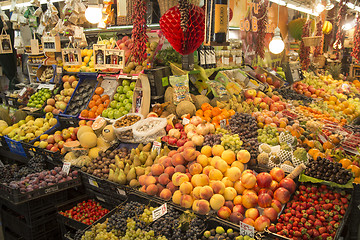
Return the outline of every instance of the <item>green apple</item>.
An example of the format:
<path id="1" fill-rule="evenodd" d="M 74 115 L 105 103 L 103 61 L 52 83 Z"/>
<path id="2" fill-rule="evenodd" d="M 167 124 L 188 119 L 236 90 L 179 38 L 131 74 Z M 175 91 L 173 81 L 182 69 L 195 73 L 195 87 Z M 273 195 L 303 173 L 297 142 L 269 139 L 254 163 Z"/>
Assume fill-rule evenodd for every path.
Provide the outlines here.
<path id="1" fill-rule="evenodd" d="M 127 110 L 126 110 L 122 112 L 124 116 L 125 115 L 129 113 Z"/>
<path id="2" fill-rule="evenodd" d="M 103 109 L 102 116 L 103 117 L 107 118 L 108 117 L 108 113 L 109 109 L 105 109 L 104 111 Z"/>
<path id="3" fill-rule="evenodd" d="M 130 86 L 124 86 L 123 92 L 126 93 L 129 91 L 131 91 Z"/>
<path id="4" fill-rule="evenodd" d="M 118 86 L 116 91 L 118 92 L 116 93 L 121 93 L 119 94 L 123 93 L 123 86 Z"/>
<path id="5" fill-rule="evenodd" d="M 125 107 L 123 106 L 118 109 L 120 112 L 126 111 Z"/>
<path id="6" fill-rule="evenodd" d="M 129 104 L 129 99 L 124 99 L 122 103 L 123 103 L 124 107 L 128 102 Z"/>
<path id="7" fill-rule="evenodd" d="M 123 86 L 130 86 L 130 80 L 123 80 L 122 83 Z"/>
<path id="8" fill-rule="evenodd" d="M 114 100 L 110 102 L 110 107 L 114 109 L 116 108 L 117 101 Z"/>
<path id="9" fill-rule="evenodd" d="M 122 102 L 118 102 L 116 105 L 116 109 L 118 109 L 123 106 L 123 103 Z"/>
<path id="10" fill-rule="evenodd" d="M 114 119 L 114 110 L 109 110 L 108 113 L 108 118 L 113 119 Z"/>
<path id="11" fill-rule="evenodd" d="M 121 112 L 118 110 L 114 110 L 114 115 L 113 113 L 114 119 L 117 119 L 121 117 L 122 116 L 122 112 Z"/>
<path id="12" fill-rule="evenodd" d="M 130 85 L 130 89 L 133 90 L 134 90 L 136 83 L 137 82 L 131 82 Z"/>
<path id="13" fill-rule="evenodd" d="M 129 99 L 133 97 L 133 91 L 128 91 L 126 94 L 127 98 Z"/>
<path id="14" fill-rule="evenodd" d="M 130 98 L 128 99 L 130 104 L 131 103 L 133 102 L 133 98 Z"/>
<path id="15" fill-rule="evenodd" d="M 113 99 L 117 101 L 118 101 L 119 95 L 120 97 L 120 93 L 115 93 Z"/>
<path id="16" fill-rule="evenodd" d="M 132 104 L 131 103 L 127 103 L 125 106 L 125 109 L 128 111 L 130 111 L 132 107 Z"/>
<path id="17" fill-rule="evenodd" d="M 125 98 L 126 100 L 126 95 L 124 94 L 120 94 L 119 98 L 118 99 L 119 102 L 123 102 L 124 100 Z"/>

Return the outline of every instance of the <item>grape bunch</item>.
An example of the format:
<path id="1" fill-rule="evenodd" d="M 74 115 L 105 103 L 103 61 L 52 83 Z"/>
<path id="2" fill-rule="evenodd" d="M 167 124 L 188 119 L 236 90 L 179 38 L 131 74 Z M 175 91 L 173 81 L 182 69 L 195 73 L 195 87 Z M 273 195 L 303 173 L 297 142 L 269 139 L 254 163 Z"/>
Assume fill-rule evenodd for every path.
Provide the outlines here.
<path id="1" fill-rule="evenodd" d="M 269 126 L 265 126 L 264 129 L 258 129 L 258 138 L 257 138 L 259 142 L 266 143 L 273 146 L 278 145 L 279 145 L 278 135 L 279 137 L 279 135 L 276 127 L 271 126 L 267 125 Z"/>
<path id="2" fill-rule="evenodd" d="M 256 119 L 249 114 L 243 113 L 236 113 L 229 119 L 229 123 L 230 129 L 232 134 L 238 134 L 243 142 L 244 141 L 257 137 L 257 129 L 258 131 L 257 123 Z"/>
<path id="3" fill-rule="evenodd" d="M 5 165 L 5 166 L 0 168 L 0 179 L 1 183 L 8 183 L 14 180 L 14 175 L 19 169 L 18 165 L 16 164 L 12 164 L 14 165 Z"/>
<path id="4" fill-rule="evenodd" d="M 217 128 L 216 130 L 216 134 L 228 134 L 231 132 L 227 129 L 230 127 L 226 126 L 226 129 L 222 128 Z"/>
<path id="5" fill-rule="evenodd" d="M 238 134 L 230 135 L 226 134 L 221 137 L 221 144 L 224 148 L 226 150 L 230 149 L 231 150 L 235 153 L 236 153 L 241 150 L 241 147 L 243 143 L 243 141 L 241 141 L 239 136 Z"/>
<path id="6" fill-rule="evenodd" d="M 115 235 L 113 231 L 107 231 L 106 228 L 106 223 L 98 223 L 91 228 L 91 230 L 85 232 L 83 236 L 82 235 L 81 240 L 118 240 L 119 238 Z"/>
<path id="7" fill-rule="evenodd" d="M 208 134 L 210 135 L 205 135 L 204 138 L 204 145 L 207 145 L 213 147 L 215 145 L 220 145 L 221 143 L 221 139 L 223 135 L 221 134 Z"/>
<path id="8" fill-rule="evenodd" d="M 155 232 L 153 230 L 147 231 L 145 231 L 139 228 L 137 228 L 137 224 L 135 220 L 133 219 L 129 219 L 127 223 L 127 229 L 125 233 L 124 237 L 120 237 L 119 239 L 124 240 L 132 240 L 143 239 L 147 239 L 156 240 L 154 239 L 161 240 L 165 240 L 166 238 L 162 236 L 158 236 L 158 237 L 155 236 Z"/>
<path id="9" fill-rule="evenodd" d="M 32 169 L 36 172 L 40 172 L 44 170 L 46 166 L 44 157 L 40 155 L 36 155 L 36 156 L 32 158 L 28 161 L 27 166 Z"/>

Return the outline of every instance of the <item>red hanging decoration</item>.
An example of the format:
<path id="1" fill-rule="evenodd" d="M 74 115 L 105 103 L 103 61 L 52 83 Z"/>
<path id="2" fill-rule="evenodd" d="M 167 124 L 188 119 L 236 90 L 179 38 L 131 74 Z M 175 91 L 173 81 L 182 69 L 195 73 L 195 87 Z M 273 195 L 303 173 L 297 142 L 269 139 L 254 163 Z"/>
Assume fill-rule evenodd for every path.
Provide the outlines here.
<path id="1" fill-rule="evenodd" d="M 322 55 L 323 51 L 323 38 L 322 38 L 320 43 L 319 45 L 315 47 L 314 53 L 314 57 L 316 57 Z M 322 34 L 323 23 L 321 19 L 320 21 L 317 22 L 316 29 L 316 36 L 322 36 L 323 32 Z"/>
<path id="2" fill-rule="evenodd" d="M 353 50 L 351 54 L 351 56 L 355 58 L 357 64 L 360 60 L 360 15 L 358 15 L 356 20 L 356 24 L 354 34 L 354 43 Z"/>
<path id="3" fill-rule="evenodd" d="M 146 17 L 147 6 L 146 5 L 146 1 L 140 0 L 134 0 L 133 5 L 133 10 L 132 17 L 133 23 L 132 36 L 133 44 L 131 48 L 132 57 L 132 61 L 134 61 L 140 64 L 145 60 L 147 56 L 146 49 L 147 49 L 146 45 L 148 41 L 148 37 L 146 33 L 147 32 Z"/>
<path id="4" fill-rule="evenodd" d="M 255 53 L 263 59 L 264 59 L 265 55 L 265 41 L 266 29 L 268 17 L 267 15 L 268 11 L 268 3 L 270 3 L 266 0 L 261 3 L 259 3 L 258 13 L 254 15 L 257 17 L 257 29 L 258 27 L 255 49 Z"/>
<path id="5" fill-rule="evenodd" d="M 309 59 L 310 51 L 310 47 L 305 46 L 304 42 L 302 40 L 300 46 L 300 51 L 299 55 L 302 69 L 305 70 L 306 70 L 309 68 L 310 64 L 310 57 Z M 309 37 L 310 30 L 311 20 L 309 20 L 304 24 L 303 29 L 302 38 L 307 37 Z"/>
<path id="6" fill-rule="evenodd" d="M 346 7 L 347 0 L 340 0 L 339 5 L 340 7 L 338 12 L 337 21 L 337 29 L 336 38 L 335 42 L 333 46 L 334 50 L 338 51 L 339 50 L 343 48 L 344 41 L 345 35 L 343 28 L 342 30 L 343 21 L 345 17 L 347 9 L 347 5 Z"/>

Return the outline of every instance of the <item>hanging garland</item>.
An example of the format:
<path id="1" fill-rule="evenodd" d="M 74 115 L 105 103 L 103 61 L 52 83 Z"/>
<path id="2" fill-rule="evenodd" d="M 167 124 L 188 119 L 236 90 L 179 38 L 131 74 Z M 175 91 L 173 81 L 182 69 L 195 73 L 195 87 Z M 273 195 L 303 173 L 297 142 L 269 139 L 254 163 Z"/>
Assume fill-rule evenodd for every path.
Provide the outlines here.
<path id="1" fill-rule="evenodd" d="M 268 3 L 270 3 L 266 0 L 261 3 L 259 3 L 259 7 L 257 16 L 257 34 L 255 50 L 256 55 L 260 56 L 260 58 L 264 59 L 265 55 L 265 41 L 266 29 L 268 18 L 267 14 L 268 12 Z"/>
<path id="2" fill-rule="evenodd" d="M 319 45 L 315 47 L 314 53 L 314 57 L 316 57 L 322 55 L 323 51 L 323 38 L 322 38 L 320 43 Z M 316 36 L 322 36 L 322 33 L 323 23 L 321 19 L 320 22 L 319 20 L 316 26 Z"/>
<path id="3" fill-rule="evenodd" d="M 310 47 L 305 46 L 304 41 L 301 41 L 300 47 L 300 51 L 299 55 L 302 69 L 305 70 L 306 70 L 309 68 L 310 64 L 310 57 L 309 59 L 310 51 Z M 311 20 L 309 20 L 304 24 L 303 29 L 302 38 L 307 37 L 309 37 L 310 30 Z"/>
<path id="4" fill-rule="evenodd" d="M 345 34 L 342 28 L 342 24 L 346 14 L 347 8 L 346 6 L 347 0 L 340 0 L 340 4 L 339 2 L 340 7 L 338 12 L 337 21 L 337 27 L 336 40 L 333 46 L 334 50 L 337 50 L 335 51 L 342 49 L 344 42 Z"/>
<path id="5" fill-rule="evenodd" d="M 147 9 L 146 5 L 146 1 L 140 0 L 134 0 L 133 5 L 133 10 L 132 14 L 133 26 L 132 34 L 133 44 L 131 50 L 132 56 L 133 54 L 133 59 L 131 60 L 135 61 L 140 64 L 141 63 L 145 60 L 147 56 L 146 51 L 146 44 L 148 41 L 148 37 L 146 33 L 147 29 L 146 20 L 145 18 Z"/>
<path id="6" fill-rule="evenodd" d="M 356 24 L 354 34 L 354 45 L 353 50 L 351 54 L 351 56 L 355 58 L 357 64 L 360 60 L 360 15 L 358 15 L 356 20 Z"/>

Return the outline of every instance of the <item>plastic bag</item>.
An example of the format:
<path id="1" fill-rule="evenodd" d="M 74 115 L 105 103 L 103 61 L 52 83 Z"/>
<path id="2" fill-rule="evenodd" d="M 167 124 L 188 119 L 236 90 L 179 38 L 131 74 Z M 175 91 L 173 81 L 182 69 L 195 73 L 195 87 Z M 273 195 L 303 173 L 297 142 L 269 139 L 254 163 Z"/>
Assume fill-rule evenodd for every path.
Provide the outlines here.
<path id="1" fill-rule="evenodd" d="M 166 118 L 158 118 L 150 117 L 139 121 L 133 125 L 133 135 L 135 142 L 149 143 L 154 141 L 161 137 L 165 136 L 166 134 L 165 128 L 167 124 L 167 122 Z"/>
<path id="2" fill-rule="evenodd" d="M 170 76 L 169 79 L 171 85 L 174 89 L 174 94 L 173 98 L 175 106 L 176 105 L 180 103 L 180 102 L 185 100 L 190 101 L 192 101 L 191 96 L 189 92 L 189 79 L 188 75 L 184 75 L 180 76 Z"/>
<path id="3" fill-rule="evenodd" d="M 139 122 L 140 121 L 144 119 L 143 115 L 136 113 L 129 113 L 115 120 L 112 125 L 114 129 L 116 136 L 117 134 L 118 139 L 126 139 L 128 140 L 133 138 L 133 131 L 132 133 L 133 126 L 138 122 L 136 122 L 130 126 L 117 128 L 116 126 L 116 122 L 127 116 L 139 116 L 140 118 Z"/>
<path id="4" fill-rule="evenodd" d="M 219 98 L 227 96 L 229 96 L 228 92 L 224 86 L 221 83 L 209 80 L 207 83 L 209 85 L 214 96 L 215 97 L 219 97 Z"/>

